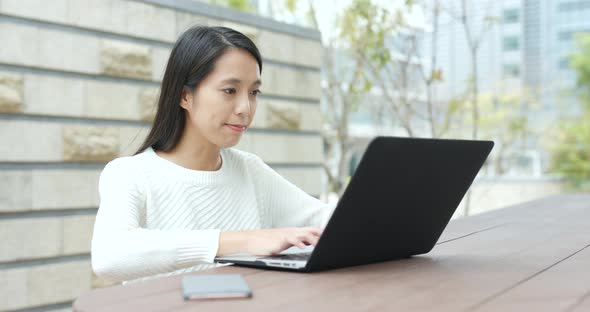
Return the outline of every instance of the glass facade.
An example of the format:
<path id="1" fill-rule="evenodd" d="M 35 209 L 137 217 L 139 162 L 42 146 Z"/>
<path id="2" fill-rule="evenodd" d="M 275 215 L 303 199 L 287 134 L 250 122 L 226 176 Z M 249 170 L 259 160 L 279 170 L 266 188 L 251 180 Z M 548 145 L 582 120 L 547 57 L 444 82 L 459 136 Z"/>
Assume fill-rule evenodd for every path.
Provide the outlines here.
<path id="1" fill-rule="evenodd" d="M 510 24 L 519 22 L 519 18 L 520 14 L 518 8 L 509 8 L 511 9 L 507 9 L 503 10 L 502 21 L 506 24 Z"/>
<path id="2" fill-rule="evenodd" d="M 514 51 L 518 50 L 520 46 L 519 41 L 519 37 L 517 36 L 507 36 L 503 38 L 503 50 L 506 51 Z"/>

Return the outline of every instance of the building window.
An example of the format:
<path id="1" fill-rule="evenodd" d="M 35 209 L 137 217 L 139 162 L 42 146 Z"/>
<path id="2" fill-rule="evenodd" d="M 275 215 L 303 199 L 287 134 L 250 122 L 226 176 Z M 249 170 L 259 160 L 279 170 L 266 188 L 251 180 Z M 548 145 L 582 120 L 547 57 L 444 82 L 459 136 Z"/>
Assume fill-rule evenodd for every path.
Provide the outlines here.
<path id="1" fill-rule="evenodd" d="M 509 36 L 503 38 L 503 50 L 506 51 L 514 51 L 519 49 L 519 38 L 516 36 Z"/>
<path id="2" fill-rule="evenodd" d="M 558 34 L 558 39 L 561 41 L 567 41 L 571 40 L 572 37 L 574 32 L 572 31 L 563 31 Z"/>
<path id="3" fill-rule="evenodd" d="M 590 29 L 578 29 L 580 30 L 572 31 L 563 31 L 558 34 L 558 39 L 561 41 L 569 41 L 573 39 L 578 33 L 589 33 L 590 35 Z"/>
<path id="4" fill-rule="evenodd" d="M 504 77 L 518 77 L 520 74 L 520 69 L 519 65 L 515 64 L 504 64 L 503 67 L 503 73 Z"/>
<path id="5" fill-rule="evenodd" d="M 586 0 L 582 0 L 578 1 L 575 1 L 563 2 L 559 4 L 558 9 L 561 12 L 566 12 L 582 10 L 586 9 L 590 9 L 590 1 Z"/>
<path id="6" fill-rule="evenodd" d="M 570 69 L 569 58 L 565 57 L 563 58 L 561 58 L 558 64 L 559 69 L 564 70 Z"/>
<path id="7" fill-rule="evenodd" d="M 503 12 L 503 17 L 502 19 L 504 24 L 517 23 L 519 20 L 519 13 L 518 9 L 505 9 Z"/>

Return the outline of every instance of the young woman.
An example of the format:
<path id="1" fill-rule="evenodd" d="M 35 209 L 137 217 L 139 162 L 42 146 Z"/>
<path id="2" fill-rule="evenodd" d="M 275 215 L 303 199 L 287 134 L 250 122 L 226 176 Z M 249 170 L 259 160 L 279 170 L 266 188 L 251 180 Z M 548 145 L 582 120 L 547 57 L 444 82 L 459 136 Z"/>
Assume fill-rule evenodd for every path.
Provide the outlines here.
<path id="1" fill-rule="evenodd" d="M 254 118 L 261 81 L 262 61 L 259 51 L 252 41 L 242 34 L 229 28 L 197 26 L 190 29 L 180 36 L 172 49 L 162 82 L 157 112 L 151 131 L 136 155 L 116 159 L 108 163 L 101 174 L 99 184 L 100 204 L 93 232 L 91 256 L 93 269 L 98 276 L 114 281 L 130 281 L 194 271 L 214 267 L 213 257 L 235 253 L 250 253 L 260 255 L 275 254 L 293 246 L 315 245 L 333 209 L 302 191 L 275 172 L 256 155 L 230 148 L 236 145 Z"/>

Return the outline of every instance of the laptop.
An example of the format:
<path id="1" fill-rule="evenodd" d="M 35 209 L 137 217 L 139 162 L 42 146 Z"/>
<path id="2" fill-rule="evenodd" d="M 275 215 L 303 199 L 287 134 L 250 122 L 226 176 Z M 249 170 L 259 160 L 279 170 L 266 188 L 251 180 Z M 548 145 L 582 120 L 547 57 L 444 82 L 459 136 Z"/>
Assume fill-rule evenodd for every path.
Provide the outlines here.
<path id="1" fill-rule="evenodd" d="M 369 144 L 356 170 L 339 201 L 317 244 L 302 251 L 291 248 L 277 255 L 263 256 L 244 254 L 229 255 L 215 258 L 216 263 L 230 263 L 240 266 L 308 272 L 318 271 L 399 259 L 427 253 L 433 248 L 495 144 L 490 141 L 435 139 L 391 137 L 376 137 Z"/>

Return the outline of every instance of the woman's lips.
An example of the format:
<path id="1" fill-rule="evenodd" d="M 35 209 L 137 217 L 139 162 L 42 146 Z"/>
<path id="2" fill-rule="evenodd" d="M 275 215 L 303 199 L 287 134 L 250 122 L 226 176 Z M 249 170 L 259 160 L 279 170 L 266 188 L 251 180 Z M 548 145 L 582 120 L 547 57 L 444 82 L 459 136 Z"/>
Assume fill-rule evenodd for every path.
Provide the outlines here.
<path id="1" fill-rule="evenodd" d="M 234 131 L 238 132 L 242 132 L 246 130 L 248 128 L 245 126 L 241 125 L 225 124 L 227 126 Z"/>

